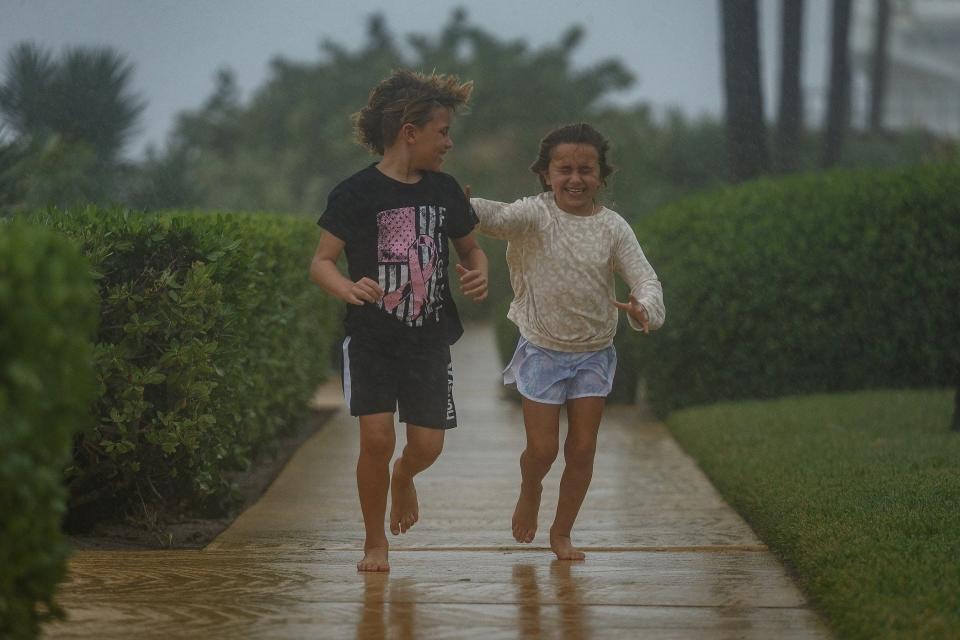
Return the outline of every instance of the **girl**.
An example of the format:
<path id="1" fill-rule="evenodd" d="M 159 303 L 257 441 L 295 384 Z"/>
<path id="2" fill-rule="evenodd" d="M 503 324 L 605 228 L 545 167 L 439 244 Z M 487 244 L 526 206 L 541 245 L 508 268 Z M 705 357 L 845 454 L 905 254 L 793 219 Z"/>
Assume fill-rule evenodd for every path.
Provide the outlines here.
<path id="1" fill-rule="evenodd" d="M 598 431 L 606 397 L 611 391 L 617 357 L 612 344 L 617 325 L 617 308 L 626 311 L 630 327 L 646 333 L 661 326 L 665 315 L 661 286 L 628 223 L 620 215 L 600 204 L 597 197 L 612 169 L 607 161 L 608 141 L 589 124 L 573 124 L 553 130 L 541 141 L 539 155 L 530 169 L 538 175 L 544 192 L 509 204 L 476 198 L 470 200 L 480 219 L 479 232 L 508 241 L 506 256 L 514 295 L 507 317 L 519 327 L 521 336 L 515 352 L 503 375 L 505 385 L 515 385 L 521 395 L 527 444 L 520 458 L 521 487 L 511 526 L 516 541 L 528 544 L 534 539 L 543 481 L 559 451 L 559 419 L 561 407 L 567 407 L 568 431 L 564 446 L 565 467 L 561 478 L 558 505 L 550 533 L 551 548 L 560 560 L 582 560 L 586 555 L 571 542 L 571 531 L 591 480 Z M 630 288 L 628 302 L 616 302 L 613 273 L 618 272 Z"/>

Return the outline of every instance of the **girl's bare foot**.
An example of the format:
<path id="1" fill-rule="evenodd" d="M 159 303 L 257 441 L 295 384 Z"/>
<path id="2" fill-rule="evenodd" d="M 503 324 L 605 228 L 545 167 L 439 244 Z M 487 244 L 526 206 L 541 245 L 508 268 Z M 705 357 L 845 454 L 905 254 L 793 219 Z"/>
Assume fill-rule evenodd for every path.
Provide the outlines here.
<path id="1" fill-rule="evenodd" d="M 401 478 L 398 473 L 398 464 L 395 462 L 391 482 L 391 497 L 390 530 L 393 535 L 404 533 L 414 525 L 419 520 L 419 513 L 417 493 L 412 479 Z"/>
<path id="2" fill-rule="evenodd" d="M 522 543 L 529 543 L 533 541 L 537 528 L 537 522 L 542 490 L 542 483 L 532 486 L 521 483 L 521 490 L 512 520 L 512 532 L 516 541 Z"/>
<path id="3" fill-rule="evenodd" d="M 372 547 L 365 549 L 364 558 L 357 564 L 358 571 L 367 572 L 388 572 L 390 569 L 388 561 L 388 547 Z"/>
<path id="4" fill-rule="evenodd" d="M 585 553 L 573 546 L 571 539 L 569 535 L 563 535 L 556 533 L 551 528 L 550 537 L 550 542 L 551 548 L 559 560 L 585 560 Z"/>

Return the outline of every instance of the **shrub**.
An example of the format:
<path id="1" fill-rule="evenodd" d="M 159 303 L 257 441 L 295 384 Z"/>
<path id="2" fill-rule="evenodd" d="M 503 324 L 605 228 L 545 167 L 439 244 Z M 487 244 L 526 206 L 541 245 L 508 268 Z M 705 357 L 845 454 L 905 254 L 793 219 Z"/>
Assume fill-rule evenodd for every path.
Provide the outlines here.
<path id="1" fill-rule="evenodd" d="M 220 514 L 231 504 L 230 471 L 246 468 L 258 452 L 274 446 L 277 436 L 299 425 L 306 412 L 309 395 L 328 370 L 326 355 L 338 308 L 308 280 L 308 266 L 317 235 L 314 225 L 305 220 L 271 215 L 216 215 L 204 214 L 136 215 L 90 208 L 84 211 L 47 213 L 35 217 L 75 238 L 96 272 L 103 309 L 95 353 L 99 395 L 94 409 L 98 421 L 78 438 L 73 464 L 67 469 L 71 492 L 71 526 L 81 526 L 102 515 L 115 516 L 122 508 L 149 502 L 169 512 L 201 508 Z"/>
<path id="2" fill-rule="evenodd" d="M 95 293 L 88 266 L 76 248 L 65 239 L 48 230 L 0 220 L 0 426 L 0 626 L 0 638 L 34 638 L 40 622 L 59 612 L 52 598 L 56 584 L 64 577 L 68 548 L 59 532 L 67 498 L 61 472 L 69 458 L 72 435 L 89 421 L 89 406 L 94 394 L 91 340 L 96 322 Z"/>
<path id="3" fill-rule="evenodd" d="M 960 165 L 930 165 L 901 170 L 838 172 L 755 182 L 694 197 L 665 208 L 636 224 L 637 234 L 664 285 L 668 321 L 653 339 L 632 337 L 626 358 L 645 378 L 650 402 L 661 413 L 684 406 L 728 400 L 859 389 L 955 386 L 960 380 Z"/>

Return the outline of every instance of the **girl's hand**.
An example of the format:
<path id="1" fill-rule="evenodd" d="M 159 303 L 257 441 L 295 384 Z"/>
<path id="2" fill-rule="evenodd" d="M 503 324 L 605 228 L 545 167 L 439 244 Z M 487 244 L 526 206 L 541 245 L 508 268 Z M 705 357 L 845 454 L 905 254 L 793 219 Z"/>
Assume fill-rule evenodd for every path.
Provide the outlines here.
<path id="1" fill-rule="evenodd" d="M 487 297 L 488 287 L 487 275 L 480 270 L 469 270 L 459 263 L 455 267 L 460 280 L 462 293 L 476 302 L 481 302 Z"/>
<path id="2" fill-rule="evenodd" d="M 649 317 L 644 307 L 638 303 L 637 299 L 631 294 L 627 303 L 618 302 L 616 299 L 612 301 L 616 307 L 625 311 L 635 322 L 641 326 L 644 334 L 649 334 Z"/>
<path id="3" fill-rule="evenodd" d="M 343 296 L 344 300 L 350 304 L 357 305 L 362 305 L 366 303 L 376 303 L 383 297 L 384 292 L 377 282 L 368 277 L 364 277 L 357 281 L 352 283 L 350 287 Z"/>

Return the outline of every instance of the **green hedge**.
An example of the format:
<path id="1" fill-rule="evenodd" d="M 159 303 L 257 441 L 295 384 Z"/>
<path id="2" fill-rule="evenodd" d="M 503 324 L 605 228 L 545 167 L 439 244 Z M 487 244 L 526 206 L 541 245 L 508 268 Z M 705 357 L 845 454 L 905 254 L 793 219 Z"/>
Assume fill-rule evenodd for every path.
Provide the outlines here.
<path id="1" fill-rule="evenodd" d="M 91 340 L 96 324 L 95 293 L 88 266 L 76 248 L 65 239 L 45 229 L 0 220 L 0 426 L 0 638 L 28 638 L 36 636 L 40 622 L 58 611 L 53 601 L 54 586 L 63 578 L 68 550 L 60 531 L 66 500 L 61 471 L 69 459 L 72 435 L 89 421 L 89 404 L 94 394 Z"/>
<path id="2" fill-rule="evenodd" d="M 636 225 L 636 232 L 664 284 L 668 320 L 663 329 L 651 337 L 632 337 L 624 359 L 646 380 L 649 401 L 661 414 L 677 407 L 727 400 L 858 389 L 956 386 L 960 380 L 960 165 L 927 165 L 904 170 L 839 172 L 756 182 L 691 198 L 667 207 Z"/>
<path id="3" fill-rule="evenodd" d="M 318 235 L 314 224 L 306 220 L 273 215 L 224 215 L 181 213 L 157 216 L 91 209 L 78 212 L 50 212 L 34 217 L 70 236 L 81 245 L 96 273 L 102 309 L 95 353 L 99 392 L 94 411 L 99 420 L 78 439 L 73 463 L 67 470 L 71 494 L 69 526 L 78 528 L 102 516 L 115 516 L 126 507 L 150 503 L 167 512 L 202 508 L 218 514 L 230 506 L 232 495 L 229 472 L 247 467 L 260 451 L 273 447 L 278 436 L 302 424 L 311 392 L 329 371 L 327 352 L 336 332 L 339 306 L 308 280 L 309 263 Z"/>

